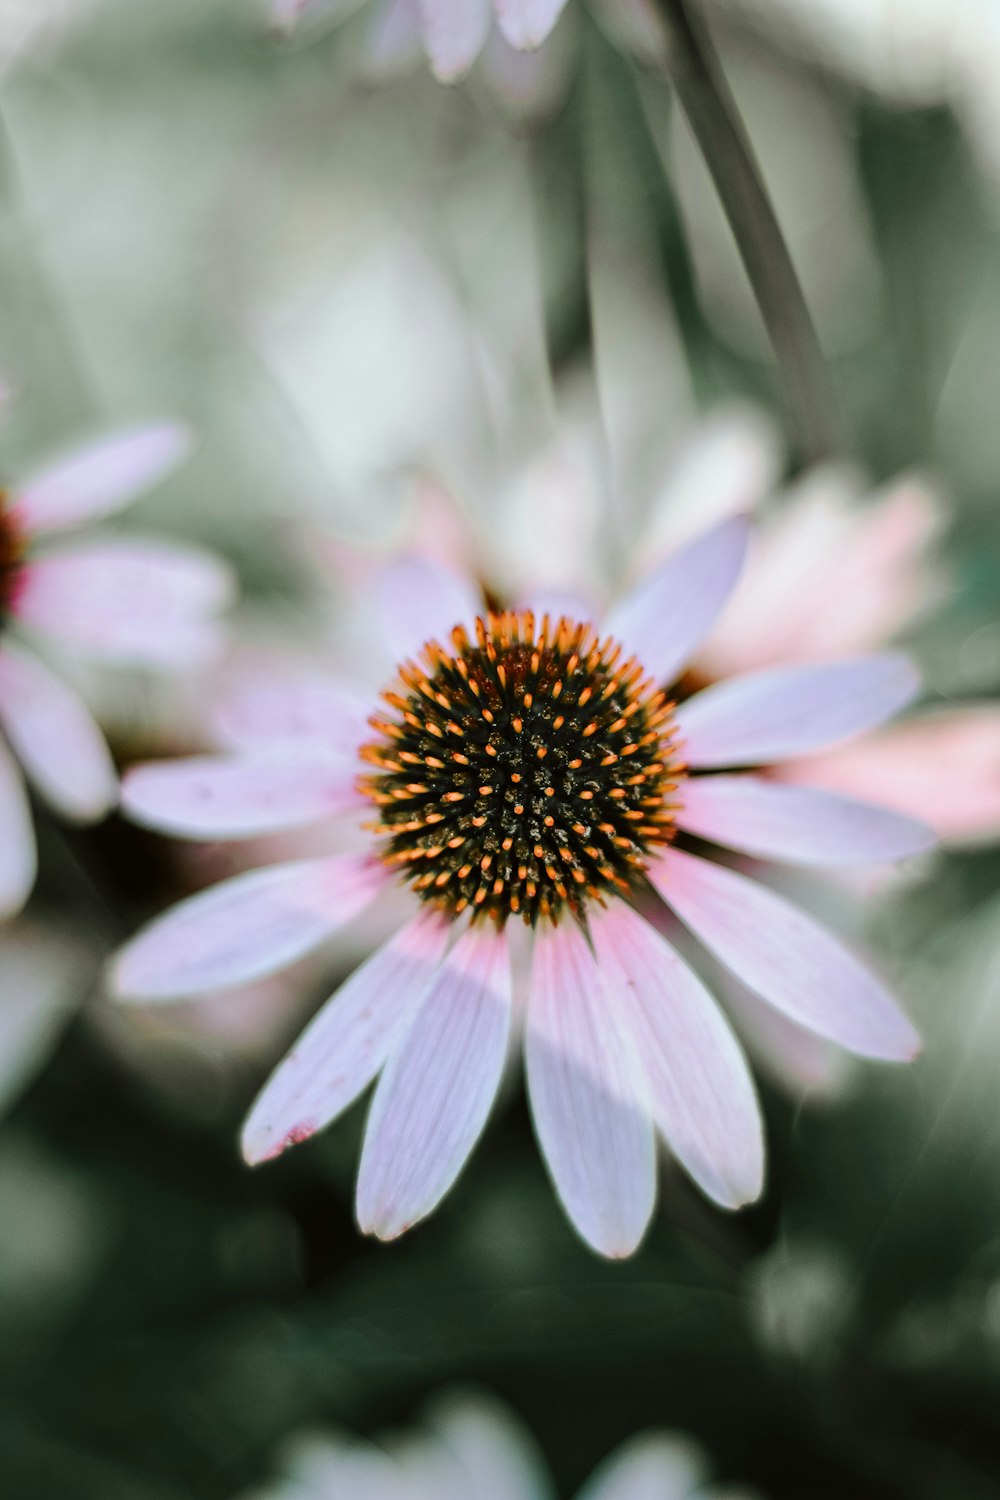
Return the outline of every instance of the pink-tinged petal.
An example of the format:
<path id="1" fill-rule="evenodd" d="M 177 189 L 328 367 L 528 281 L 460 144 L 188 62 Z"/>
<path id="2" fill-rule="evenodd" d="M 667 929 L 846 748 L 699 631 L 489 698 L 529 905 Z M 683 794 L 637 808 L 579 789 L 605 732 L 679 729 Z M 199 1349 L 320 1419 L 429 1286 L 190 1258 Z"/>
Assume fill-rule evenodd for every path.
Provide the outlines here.
<path id="1" fill-rule="evenodd" d="M 702 691 L 683 705 L 677 716 L 682 751 L 689 765 L 700 768 L 761 764 L 803 755 L 857 735 L 884 722 L 914 697 L 920 685 L 915 666 L 903 654 L 886 653 L 813 666 L 782 668 L 732 678 Z"/>
<path id="2" fill-rule="evenodd" d="M 0 740 L 0 920 L 16 914 L 24 904 L 34 884 L 37 870 L 37 856 L 29 805 L 18 768 Z"/>
<path id="3" fill-rule="evenodd" d="M 276 971 L 305 955 L 358 914 L 374 897 L 385 882 L 385 871 L 364 856 L 351 855 L 293 862 L 243 874 L 185 900 L 149 924 L 120 951 L 112 967 L 111 985 L 120 999 L 144 1002 L 178 999 L 240 984 Z"/>
<path id="4" fill-rule="evenodd" d="M 745 558 L 750 526 L 744 517 L 732 517 L 691 542 L 671 556 L 612 609 L 603 627 L 642 663 L 646 671 L 659 683 L 674 682 L 718 617 L 739 576 Z"/>
<path id="5" fill-rule="evenodd" d="M 320 673 L 297 673 L 279 678 L 267 674 L 241 681 L 225 696 L 215 716 L 215 727 L 221 738 L 235 748 L 256 751 L 289 746 L 308 749 L 310 745 L 333 754 L 351 755 L 359 745 L 372 737 L 367 720 L 376 707 L 375 700 Z"/>
<path id="6" fill-rule="evenodd" d="M 467 72 L 482 48 L 489 30 L 490 18 L 489 0 L 418 0 L 422 26 L 424 46 L 434 74 L 441 82 L 454 82 Z"/>
<path id="7" fill-rule="evenodd" d="M 689 833 L 757 857 L 812 865 L 839 865 L 896 860 L 926 852 L 936 844 L 936 834 L 925 824 L 872 804 L 809 787 L 791 786 L 746 775 L 716 775 L 688 778 L 680 793 L 683 805 L 676 812 L 677 824 Z"/>
<path id="8" fill-rule="evenodd" d="M 235 586 L 230 569 L 210 554 L 166 543 L 111 540 L 83 544 L 33 561 L 23 570 L 17 597 L 18 620 L 38 630 L 67 640 L 81 651 L 122 661 L 166 666 L 189 665 L 219 649 L 222 634 L 212 618 L 234 598 Z"/>
<path id="9" fill-rule="evenodd" d="M 372 20 L 363 44 L 363 68 L 365 76 L 374 80 L 385 79 L 407 71 L 421 59 L 423 54 L 423 36 L 418 0 L 381 0 L 373 9 Z"/>
<path id="10" fill-rule="evenodd" d="M 0 723 L 27 773 L 42 794 L 66 817 L 80 821 L 95 821 L 105 816 L 117 799 L 117 777 L 103 736 L 83 703 L 71 689 L 34 658 L 8 645 L 0 651 Z"/>
<path id="11" fill-rule="evenodd" d="M 763 1187 L 764 1145 L 760 1114 L 749 1068 L 732 1030 L 708 990 L 668 944 L 642 917 L 619 902 L 591 922 L 595 948 L 608 988 L 613 989 L 623 1021 L 629 1026 L 646 1073 L 654 1117 L 673 1154 L 707 1194 L 724 1207 L 735 1208 L 757 1199 Z"/>
<path id="12" fill-rule="evenodd" d="M 762 532 L 753 557 L 719 631 L 713 635 L 699 664 L 712 678 L 766 666 L 827 660 L 878 647 L 920 615 L 939 596 L 939 583 L 926 555 L 941 525 L 943 509 L 938 497 L 917 477 L 908 476 L 868 503 L 859 499 L 855 476 L 828 468 L 812 472 Z"/>
<path id="13" fill-rule="evenodd" d="M 575 36 L 568 28 L 561 28 L 557 36 L 535 51 L 525 51 L 512 48 L 497 26 L 490 33 L 479 61 L 480 76 L 517 119 L 539 120 L 556 111 L 567 95 L 570 71 L 575 61 Z"/>
<path id="14" fill-rule="evenodd" d="M 567 0 L 493 0 L 499 27 L 503 35 L 513 48 L 520 50 L 529 50 L 539 47 L 552 31 Z"/>
<path id="15" fill-rule="evenodd" d="M 663 1432 L 649 1432 L 632 1438 L 606 1460 L 578 1493 L 577 1500 L 688 1500 L 707 1478 L 707 1467 L 703 1455 L 694 1442 L 683 1435 Z"/>
<path id="16" fill-rule="evenodd" d="M 692 439 L 679 452 L 653 505 L 649 527 L 641 548 L 642 555 L 658 557 L 667 549 L 673 550 L 728 516 L 755 513 L 771 493 L 783 465 L 779 435 L 770 417 L 752 406 L 736 405 L 720 409 L 696 423 Z M 629 10 L 640 18 L 649 10 L 648 0 L 630 0 Z M 609 12 L 620 4 L 620 0 L 603 0 L 603 9 Z M 738 590 L 743 593 L 749 570 L 743 576 Z"/>
<path id="17" fill-rule="evenodd" d="M 498 1089 L 505 1059 L 511 1019 L 511 972 L 505 937 L 492 932 L 466 931 L 443 961 L 402 1044 L 393 1052 L 377 1086 L 367 1126 L 358 1184 L 357 1213 L 362 1230 L 390 1241 L 435 1208 L 456 1179 L 483 1130 Z"/>
<path id="18" fill-rule="evenodd" d="M 633 1253 L 646 1230 L 655 1202 L 655 1139 L 641 1064 L 621 1012 L 621 1002 L 606 986 L 604 974 L 580 931 L 571 924 L 553 930 L 541 929 L 536 936 L 526 1027 L 526 1067 L 530 1105 L 538 1141 L 561 1202 L 581 1236 L 602 1255 L 621 1257 Z"/>
<path id="19" fill-rule="evenodd" d="M 244 839 L 317 822 L 364 805 L 356 789 L 357 763 L 349 758 L 308 759 L 288 756 L 280 759 L 196 757 L 141 765 L 128 772 L 122 782 L 122 809 L 134 822 L 165 833 L 204 840 Z"/>
<path id="20" fill-rule="evenodd" d="M 60 1033 L 93 977 L 93 968 L 85 954 L 61 940 L 57 934 L 28 926 L 22 921 L 0 935 L 0 1114 L 5 1113 L 55 1049 Z"/>
<path id="21" fill-rule="evenodd" d="M 650 878 L 662 897 L 711 952 L 748 988 L 799 1024 L 858 1054 L 891 1061 L 909 1061 L 920 1051 L 918 1034 L 888 990 L 851 952 L 807 914 L 758 883 L 726 868 L 672 849 L 649 868 Z"/>
<path id="22" fill-rule="evenodd" d="M 28 532 L 39 533 L 65 529 L 121 509 L 180 465 L 192 448 L 189 430 L 176 423 L 165 423 L 122 433 L 96 442 L 67 455 L 19 487 L 15 501 L 18 517 Z"/>
<path id="23" fill-rule="evenodd" d="M 470 582 L 442 565 L 420 556 L 412 555 L 400 558 L 380 569 L 373 580 L 375 607 L 387 648 L 394 662 L 415 657 L 426 642 L 436 639 L 446 645 L 455 626 L 461 624 L 470 627 L 484 607 L 480 596 Z"/>
<path id="24" fill-rule="evenodd" d="M 843 1095 L 850 1075 L 851 1060 L 845 1052 L 812 1031 L 797 1024 L 748 990 L 725 971 L 720 972 L 717 992 L 755 1064 L 796 1102 L 807 1096 L 812 1105 L 833 1102 Z"/>
<path id="25" fill-rule="evenodd" d="M 1000 706 L 978 702 L 964 707 L 930 710 L 831 753 L 781 767 L 782 781 L 803 782 L 874 800 L 905 814 L 926 819 L 945 843 L 967 847 L 992 842 L 1000 835 Z"/>
<path id="26" fill-rule="evenodd" d="M 244 1126 L 241 1149 L 250 1165 L 269 1159 L 320 1130 L 348 1107 L 372 1081 L 411 1022 L 433 981 L 446 946 L 447 926 L 435 915 L 417 917 L 359 967 L 320 1010 L 263 1088 Z"/>

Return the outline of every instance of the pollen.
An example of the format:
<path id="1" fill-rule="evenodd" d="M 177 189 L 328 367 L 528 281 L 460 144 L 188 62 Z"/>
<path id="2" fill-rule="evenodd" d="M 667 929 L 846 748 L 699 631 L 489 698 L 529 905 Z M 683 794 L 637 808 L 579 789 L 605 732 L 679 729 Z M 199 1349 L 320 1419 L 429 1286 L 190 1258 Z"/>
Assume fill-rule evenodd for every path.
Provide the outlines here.
<path id="1" fill-rule="evenodd" d="M 24 556 L 24 539 L 14 521 L 7 493 L 0 487 L 0 626 L 13 607 L 19 575 Z"/>
<path id="2" fill-rule="evenodd" d="M 397 684 L 383 695 L 386 710 L 370 720 L 375 737 L 360 753 L 372 769 L 359 784 L 378 812 L 373 829 L 384 861 L 423 899 L 452 915 L 504 924 L 514 914 L 530 925 L 570 914 L 583 921 L 588 903 L 635 889 L 653 852 L 673 838 L 675 793 L 685 770 L 675 748 L 674 705 L 618 643 L 585 623 L 524 612 L 490 613 L 476 621 L 474 635 L 457 626 L 448 647 L 431 641 L 416 661 L 402 664 Z"/>

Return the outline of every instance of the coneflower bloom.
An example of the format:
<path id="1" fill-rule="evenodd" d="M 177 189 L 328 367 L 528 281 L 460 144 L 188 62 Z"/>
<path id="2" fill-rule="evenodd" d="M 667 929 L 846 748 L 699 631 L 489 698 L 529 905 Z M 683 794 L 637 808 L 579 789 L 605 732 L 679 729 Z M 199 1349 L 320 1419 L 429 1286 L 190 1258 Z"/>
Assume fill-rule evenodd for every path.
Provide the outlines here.
<path id="1" fill-rule="evenodd" d="M 49 545 L 52 538 L 121 509 L 177 465 L 188 449 L 187 434 L 177 425 L 162 424 L 110 437 L 68 456 L 10 491 L 0 491 L 0 918 L 21 908 L 34 882 L 37 855 L 21 769 L 62 816 L 81 823 L 101 819 L 118 801 L 117 779 L 106 744 L 88 709 L 74 690 L 47 667 L 22 638 L 36 637 L 94 659 L 178 667 L 215 642 L 215 616 L 232 593 L 231 576 L 222 564 L 196 550 L 165 542 L 96 536 Z"/>
<path id="2" fill-rule="evenodd" d="M 441 1500 L 545 1500 L 554 1493 L 545 1462 L 530 1434 L 506 1408 L 486 1396 L 450 1395 L 435 1401 L 420 1432 L 389 1435 L 383 1443 L 366 1441 L 341 1432 L 303 1436 L 288 1447 L 281 1477 L 253 1491 L 253 1500 L 300 1500 L 305 1494 L 317 1500 Z M 684 1433 L 651 1429 L 629 1439 L 599 1465 L 578 1494 L 578 1500 L 724 1500 L 751 1499 L 748 1491 L 706 1485 L 709 1463 L 698 1445 Z"/>
<path id="3" fill-rule="evenodd" d="M 370 843 L 359 852 L 274 866 L 230 879 L 157 919 L 119 954 L 112 979 L 119 996 L 152 1002 L 234 985 L 292 962 L 394 885 L 411 892 L 414 915 L 327 1002 L 263 1090 L 244 1128 L 244 1153 L 251 1163 L 271 1158 L 330 1123 L 378 1076 L 361 1161 L 356 1210 L 363 1230 L 391 1239 L 436 1207 L 459 1173 L 489 1117 L 509 1050 L 514 1004 L 509 940 L 524 924 L 532 947 L 524 1020 L 527 1085 L 538 1138 L 560 1199 L 583 1238 L 606 1255 L 626 1255 L 639 1243 L 654 1208 L 656 1132 L 699 1187 L 729 1209 L 758 1196 L 763 1176 L 762 1130 L 754 1088 L 740 1045 L 705 985 L 640 910 L 656 893 L 711 952 L 770 1006 L 845 1048 L 876 1059 L 909 1060 L 919 1047 L 914 1029 L 880 980 L 806 913 L 716 857 L 715 844 L 769 859 L 821 866 L 901 857 L 929 847 L 933 835 L 915 820 L 833 794 L 775 784 L 765 768 L 862 733 L 893 715 L 917 690 L 917 674 L 904 656 L 886 654 L 737 676 L 677 704 L 668 692 L 720 613 L 743 565 L 749 525 L 735 517 L 673 554 L 599 623 L 542 599 L 494 612 L 464 579 L 414 558 L 398 563 L 382 601 L 396 628 L 402 664 L 379 709 L 330 680 L 276 681 L 246 692 L 229 713 L 236 755 L 138 767 L 125 779 L 124 806 L 138 821 L 194 838 L 245 837 L 342 813 L 357 813 Z"/>

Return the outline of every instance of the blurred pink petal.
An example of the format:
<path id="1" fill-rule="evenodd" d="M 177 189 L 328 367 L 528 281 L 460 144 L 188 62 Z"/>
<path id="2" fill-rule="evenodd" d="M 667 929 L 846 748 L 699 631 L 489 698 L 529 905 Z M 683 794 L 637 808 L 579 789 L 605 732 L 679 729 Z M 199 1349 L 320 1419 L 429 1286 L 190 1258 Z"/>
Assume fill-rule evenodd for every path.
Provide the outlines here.
<path id="1" fill-rule="evenodd" d="M 309 824 L 368 805 L 355 788 L 358 765 L 352 757 L 316 756 L 315 760 L 296 756 L 277 759 L 197 757 L 138 765 L 125 775 L 122 785 L 122 808 L 136 823 L 169 834 L 202 839 L 242 839 Z"/>
<path id="2" fill-rule="evenodd" d="M 505 38 L 514 49 L 527 50 L 539 47 L 555 26 L 566 0 L 493 0 L 500 30 Z"/>
<path id="3" fill-rule="evenodd" d="M 237 876 L 182 902 L 148 925 L 119 952 L 111 973 L 112 990 L 122 999 L 146 1002 L 174 999 L 236 985 L 274 972 L 303 956 L 359 913 L 372 900 L 386 880 L 384 869 L 363 855 L 348 855 L 283 864 Z"/>
<path id="4" fill-rule="evenodd" d="M 807 1028 L 799 1025 L 747 989 L 727 973 L 722 971 L 717 991 L 756 1064 L 780 1087 L 797 1100 L 807 1094 L 811 1103 L 833 1102 L 843 1094 L 850 1073 L 850 1061 L 847 1053 Z"/>
<path id="5" fill-rule="evenodd" d="M 215 726 L 222 739 L 236 748 L 257 752 L 287 745 L 307 750 L 310 745 L 335 754 L 351 755 L 370 734 L 367 722 L 376 705 L 373 699 L 339 683 L 328 673 L 286 673 L 280 678 L 263 672 L 243 680 L 225 694 L 215 716 Z"/>
<path id="6" fill-rule="evenodd" d="M 0 739 L 0 920 L 16 914 L 25 903 L 34 884 L 37 870 L 37 856 L 28 800 L 18 768 Z"/>
<path id="7" fill-rule="evenodd" d="M 555 112 L 565 98 L 575 57 L 574 45 L 565 26 L 535 51 L 524 51 L 511 46 L 497 25 L 490 31 L 479 65 L 482 76 L 512 114 L 533 120 Z"/>
<path id="8" fill-rule="evenodd" d="M 373 580 L 374 605 L 387 649 L 396 663 L 414 657 L 425 643 L 433 639 L 447 644 L 455 625 L 464 624 L 469 630 L 484 606 L 478 592 L 466 578 L 426 558 L 410 555 L 379 568 Z"/>
<path id="9" fill-rule="evenodd" d="M 557 929 L 541 928 L 536 932 L 527 1016 L 525 1048 L 529 1101 L 539 1143 L 561 1202 L 581 1236 L 599 1253 L 617 1258 L 633 1252 L 648 1226 L 655 1200 L 654 1132 L 640 1061 L 622 1017 L 618 995 L 606 988 L 605 977 L 580 930 L 571 922 Z"/>
<path id="10" fill-rule="evenodd" d="M 111 758 L 97 725 L 78 696 L 37 660 L 8 644 L 0 648 L 0 723 L 27 773 L 43 795 L 64 815 L 78 821 L 99 821 L 117 800 L 117 780 Z"/>
<path id="11" fill-rule="evenodd" d="M 629 1026 L 648 1081 L 655 1119 L 670 1149 L 703 1191 L 724 1207 L 736 1208 L 756 1199 L 763 1188 L 764 1146 L 761 1120 L 751 1076 L 738 1041 L 708 990 L 662 937 L 640 915 L 618 902 L 591 922 L 596 953 L 608 992 L 616 997 L 619 1023 Z"/>
<path id="12" fill-rule="evenodd" d="M 380 0 L 373 8 L 373 19 L 364 44 L 364 71 L 370 77 L 376 80 L 393 76 L 406 71 L 423 57 L 423 32 L 418 0 Z"/>
<path id="13" fill-rule="evenodd" d="M 191 438 L 187 428 L 175 423 L 163 423 L 104 438 L 64 456 L 18 488 L 14 501 L 19 521 L 31 534 L 65 529 L 120 510 L 179 466 L 191 449 Z"/>
<path id="14" fill-rule="evenodd" d="M 577 1495 L 577 1500 L 692 1500 L 695 1495 L 709 1500 L 708 1492 L 700 1488 L 707 1477 L 707 1467 L 701 1452 L 693 1441 L 679 1434 L 654 1432 L 642 1434 L 624 1443 L 593 1474 Z"/>
<path id="15" fill-rule="evenodd" d="M 788 786 L 748 775 L 693 777 L 684 782 L 676 817 L 678 826 L 700 837 L 761 858 L 817 865 L 860 864 L 908 857 L 928 851 L 936 842 L 935 833 L 925 824 L 872 804 L 809 787 Z"/>
<path id="16" fill-rule="evenodd" d="M 603 628 L 625 647 L 625 655 L 635 655 L 649 676 L 661 684 L 675 681 L 722 611 L 742 569 L 749 537 L 749 525 L 744 518 L 729 518 L 673 554 L 610 610 Z"/>
<path id="17" fill-rule="evenodd" d="M 697 768 L 755 765 L 809 753 L 879 725 L 910 701 L 919 689 L 919 678 L 913 664 L 900 653 L 885 653 L 813 666 L 781 668 L 730 678 L 702 691 L 682 706 L 677 715 L 679 744 L 688 764 Z"/>
<path id="18" fill-rule="evenodd" d="M 805 913 L 760 884 L 722 866 L 672 850 L 650 865 L 649 877 L 667 904 L 708 948 L 748 988 L 796 1022 L 858 1054 L 890 1061 L 911 1060 L 919 1050 L 918 1034 L 886 988 L 840 942 Z"/>
<path id="19" fill-rule="evenodd" d="M 781 469 L 780 443 L 772 421 L 753 407 L 731 407 L 717 411 L 698 422 L 693 436 L 670 466 L 667 477 L 657 496 L 639 553 L 645 557 L 678 547 L 729 516 L 755 513 L 770 493 Z M 746 571 L 734 599 L 748 586 Z M 620 0 L 607 0 L 608 7 L 620 5 Z"/>
<path id="20" fill-rule="evenodd" d="M 857 499 L 855 482 L 835 470 L 821 470 L 809 477 L 762 534 L 724 620 L 708 642 L 698 666 L 711 677 L 778 664 L 825 660 L 877 647 L 908 625 L 937 599 L 937 587 L 926 553 L 941 527 L 941 504 L 931 490 L 915 477 L 907 477 L 867 504 Z"/>
<path id="21" fill-rule="evenodd" d="M 218 626 L 210 619 L 232 601 L 236 588 L 229 568 L 209 554 L 165 543 L 102 539 L 31 561 L 22 571 L 17 600 L 17 616 L 23 623 L 65 639 L 82 651 L 125 661 L 170 666 L 189 666 L 219 647 L 221 640 Z"/>
<path id="22" fill-rule="evenodd" d="M 934 709 L 887 728 L 861 742 L 830 753 L 780 767 L 777 773 L 783 781 L 802 782 L 872 799 L 905 814 L 926 819 L 943 841 L 956 845 L 988 844 L 1000 836 L 1000 707 L 988 702 L 957 708 Z"/>
<path id="23" fill-rule="evenodd" d="M 418 0 L 425 48 L 434 73 L 441 82 L 454 82 L 470 68 L 483 46 L 491 23 L 489 0 Z"/>
<path id="24" fill-rule="evenodd" d="M 434 914 L 425 914 L 413 920 L 355 971 L 323 1006 L 262 1090 L 244 1126 L 242 1143 L 244 1157 L 251 1165 L 267 1160 L 330 1123 L 371 1083 L 415 1014 L 434 979 L 447 942 L 449 928 Z"/>
<path id="25" fill-rule="evenodd" d="M 443 961 L 402 1044 L 393 1052 L 376 1089 L 368 1121 L 358 1183 L 357 1210 L 361 1230 L 387 1240 L 397 1237 L 436 1206 L 458 1176 L 486 1123 L 498 1089 L 506 1055 L 511 1017 L 511 978 L 506 936 L 481 929 L 466 932 Z"/>

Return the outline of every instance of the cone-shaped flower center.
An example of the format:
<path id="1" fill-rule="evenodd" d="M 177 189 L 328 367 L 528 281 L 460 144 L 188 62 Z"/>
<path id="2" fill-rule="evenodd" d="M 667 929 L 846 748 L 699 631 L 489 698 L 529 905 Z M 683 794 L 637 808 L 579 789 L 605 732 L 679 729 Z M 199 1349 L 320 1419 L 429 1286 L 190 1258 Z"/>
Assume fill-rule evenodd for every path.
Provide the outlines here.
<path id="1" fill-rule="evenodd" d="M 7 493 L 0 487 L 0 629 L 13 605 L 17 581 L 24 553 L 24 540 L 14 521 Z"/>
<path id="2" fill-rule="evenodd" d="M 391 712 L 370 720 L 378 738 L 361 752 L 376 770 L 360 783 L 377 807 L 382 856 L 420 895 L 455 916 L 467 909 L 502 924 L 514 913 L 531 923 L 570 911 L 580 917 L 587 902 L 616 889 L 626 892 L 640 878 L 651 850 L 669 841 L 675 828 L 669 799 L 683 770 L 673 745 L 672 705 L 612 638 L 601 639 L 588 624 L 508 612 L 477 619 L 474 640 L 462 626 L 453 630 L 450 650 L 433 641 L 423 649 L 422 662 L 402 665 L 399 687 L 382 695 Z"/>

